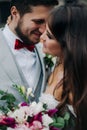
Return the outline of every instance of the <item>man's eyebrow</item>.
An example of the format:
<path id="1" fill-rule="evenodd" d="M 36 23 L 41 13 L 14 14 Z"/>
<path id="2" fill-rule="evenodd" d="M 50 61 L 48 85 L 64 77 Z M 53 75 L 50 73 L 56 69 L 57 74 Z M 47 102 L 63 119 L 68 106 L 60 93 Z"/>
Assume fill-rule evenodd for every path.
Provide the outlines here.
<path id="1" fill-rule="evenodd" d="M 32 19 L 32 21 L 37 23 L 40 24 L 44 23 L 46 21 L 43 19 Z"/>

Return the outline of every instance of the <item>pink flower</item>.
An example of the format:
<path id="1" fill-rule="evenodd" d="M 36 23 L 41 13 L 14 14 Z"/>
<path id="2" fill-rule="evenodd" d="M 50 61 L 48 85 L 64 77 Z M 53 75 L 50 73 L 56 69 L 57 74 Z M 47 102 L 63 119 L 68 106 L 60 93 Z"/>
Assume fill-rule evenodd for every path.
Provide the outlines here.
<path id="1" fill-rule="evenodd" d="M 15 119 L 10 117 L 2 116 L 0 116 L 0 125 L 5 126 L 12 127 L 13 129 L 16 125 Z"/>
<path id="2" fill-rule="evenodd" d="M 43 126 L 42 126 L 41 122 L 37 121 L 35 121 L 31 124 L 33 125 L 29 127 L 30 129 L 31 130 L 38 130 L 36 129 L 41 130 L 42 130 Z"/>
<path id="3" fill-rule="evenodd" d="M 30 130 L 32 129 L 28 129 L 30 128 L 23 124 L 19 124 L 21 125 L 17 125 L 16 128 L 9 128 L 6 130 Z"/>
<path id="4" fill-rule="evenodd" d="M 21 102 L 23 103 L 19 104 L 19 106 L 29 106 L 29 104 L 25 102 Z"/>
<path id="5" fill-rule="evenodd" d="M 29 119 L 29 123 L 32 124 L 32 122 L 37 121 L 42 122 L 42 113 L 41 112 L 37 114 Z"/>
<path id="6" fill-rule="evenodd" d="M 54 108 L 56 109 L 52 109 L 48 110 L 47 114 L 51 117 L 56 113 L 58 112 L 58 109 Z"/>
<path id="7" fill-rule="evenodd" d="M 30 130 L 26 125 L 22 124 L 23 125 L 19 125 L 15 130 Z"/>

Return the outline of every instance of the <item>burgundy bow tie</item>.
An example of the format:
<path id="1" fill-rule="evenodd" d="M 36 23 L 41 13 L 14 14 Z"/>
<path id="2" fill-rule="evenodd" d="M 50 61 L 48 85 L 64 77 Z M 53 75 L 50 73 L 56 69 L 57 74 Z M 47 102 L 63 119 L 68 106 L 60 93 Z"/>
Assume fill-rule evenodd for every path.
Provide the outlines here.
<path id="1" fill-rule="evenodd" d="M 17 39 L 16 38 L 15 45 L 15 49 L 19 50 L 19 49 L 23 48 L 27 48 L 29 51 L 33 51 L 35 47 L 34 45 L 28 45 L 24 43 Z"/>

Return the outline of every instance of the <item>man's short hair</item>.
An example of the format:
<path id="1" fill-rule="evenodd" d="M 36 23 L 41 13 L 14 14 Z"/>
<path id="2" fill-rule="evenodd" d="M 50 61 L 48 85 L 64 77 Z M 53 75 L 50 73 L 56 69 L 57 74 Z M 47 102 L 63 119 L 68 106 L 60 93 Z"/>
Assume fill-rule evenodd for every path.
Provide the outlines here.
<path id="1" fill-rule="evenodd" d="M 32 8 L 31 7 L 35 6 L 39 6 L 40 5 L 50 7 L 48 6 L 53 6 L 58 5 L 58 0 L 11 0 L 11 7 L 14 6 L 16 6 L 17 10 L 19 11 L 20 15 L 23 15 L 28 12 L 32 12 Z"/>

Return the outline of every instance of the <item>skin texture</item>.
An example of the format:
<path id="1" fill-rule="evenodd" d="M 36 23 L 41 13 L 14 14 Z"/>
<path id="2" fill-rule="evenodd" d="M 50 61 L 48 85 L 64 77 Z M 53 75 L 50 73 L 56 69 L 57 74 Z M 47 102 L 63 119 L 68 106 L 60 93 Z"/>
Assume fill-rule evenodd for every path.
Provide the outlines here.
<path id="1" fill-rule="evenodd" d="M 44 32 L 45 28 L 45 22 L 49 13 L 49 11 L 53 8 L 51 7 L 40 6 L 32 7 L 32 12 L 27 13 L 22 16 L 21 17 L 18 11 L 14 5 L 11 9 L 12 20 L 9 24 L 10 29 L 17 35 L 25 42 L 28 44 L 35 44 L 39 42 L 41 34 Z"/>

